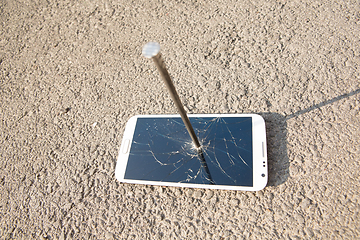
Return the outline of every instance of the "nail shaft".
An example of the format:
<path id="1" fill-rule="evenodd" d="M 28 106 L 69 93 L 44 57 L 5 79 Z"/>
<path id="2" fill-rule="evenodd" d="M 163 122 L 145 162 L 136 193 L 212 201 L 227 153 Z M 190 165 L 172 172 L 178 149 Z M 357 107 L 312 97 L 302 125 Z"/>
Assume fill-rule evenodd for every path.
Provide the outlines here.
<path id="1" fill-rule="evenodd" d="M 144 56 L 148 58 L 152 58 L 155 64 L 158 69 L 163 80 L 166 86 L 170 93 L 170 95 L 176 106 L 184 123 L 191 138 L 198 152 L 198 157 L 203 168 L 205 177 L 209 182 L 209 184 L 215 184 L 212 178 L 207 164 L 204 155 L 203 151 L 196 135 L 188 117 L 175 88 L 172 81 L 170 76 L 167 70 L 164 62 L 161 56 L 160 49 L 160 45 L 155 42 L 148 42 L 144 47 L 142 52 Z"/>
<path id="2" fill-rule="evenodd" d="M 200 149 L 200 144 L 192 126 L 184 108 L 182 104 L 175 88 L 168 72 L 165 66 L 165 64 L 161 56 L 161 53 L 158 53 L 158 54 L 152 57 L 152 58 L 162 77 L 166 86 L 170 93 L 170 95 L 174 103 L 177 108 L 184 123 L 197 149 Z"/>

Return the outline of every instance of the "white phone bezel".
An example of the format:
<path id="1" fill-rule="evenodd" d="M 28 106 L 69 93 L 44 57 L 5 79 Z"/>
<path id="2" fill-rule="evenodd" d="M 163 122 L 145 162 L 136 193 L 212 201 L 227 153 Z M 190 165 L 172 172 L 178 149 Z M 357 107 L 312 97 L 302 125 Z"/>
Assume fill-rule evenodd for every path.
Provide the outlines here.
<path id="1" fill-rule="evenodd" d="M 262 190 L 267 184 L 268 179 L 267 156 L 265 121 L 260 115 L 254 114 L 188 114 L 189 118 L 194 117 L 252 117 L 253 149 L 253 187 L 243 186 L 211 185 L 202 184 L 182 183 L 151 181 L 124 179 L 127 162 L 129 155 L 133 136 L 137 121 L 138 118 L 159 118 L 180 117 L 180 115 L 137 115 L 130 118 L 126 125 L 117 161 L 115 172 L 115 176 L 120 182 L 138 184 L 142 184 L 164 186 L 187 187 L 194 188 L 217 189 L 232 190 L 255 191 Z"/>

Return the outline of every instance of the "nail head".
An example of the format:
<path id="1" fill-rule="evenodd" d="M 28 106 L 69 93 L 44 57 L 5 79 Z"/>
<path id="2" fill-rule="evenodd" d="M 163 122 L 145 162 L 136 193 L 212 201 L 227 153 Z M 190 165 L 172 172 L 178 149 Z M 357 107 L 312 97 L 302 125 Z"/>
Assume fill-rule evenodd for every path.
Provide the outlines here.
<path id="1" fill-rule="evenodd" d="M 142 54 L 147 58 L 151 58 L 157 55 L 160 51 L 160 47 L 159 43 L 155 42 L 147 42 L 149 43 L 145 44 L 142 50 Z"/>

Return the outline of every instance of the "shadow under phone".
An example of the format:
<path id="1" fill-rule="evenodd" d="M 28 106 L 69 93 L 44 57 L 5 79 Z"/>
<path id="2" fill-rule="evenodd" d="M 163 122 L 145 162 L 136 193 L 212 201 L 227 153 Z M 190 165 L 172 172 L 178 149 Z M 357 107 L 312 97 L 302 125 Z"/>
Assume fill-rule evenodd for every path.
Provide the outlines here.
<path id="1" fill-rule="evenodd" d="M 287 152 L 287 125 L 285 116 L 277 113 L 257 113 L 265 119 L 266 126 L 267 142 L 268 171 L 268 186 L 275 186 L 279 185 L 283 183 L 288 179 L 289 175 L 289 160 Z"/>
<path id="2" fill-rule="evenodd" d="M 314 110 L 352 96 L 360 93 L 360 89 L 358 89 L 353 91 L 328 100 L 322 102 L 314 105 L 310 107 L 296 112 L 288 116 L 284 116 L 280 114 L 276 113 L 256 113 L 262 116 L 265 120 L 266 124 L 267 139 L 268 161 L 268 186 L 275 186 L 279 185 L 283 183 L 288 179 L 290 175 L 289 171 L 290 163 L 287 151 L 287 121 L 291 119 Z"/>

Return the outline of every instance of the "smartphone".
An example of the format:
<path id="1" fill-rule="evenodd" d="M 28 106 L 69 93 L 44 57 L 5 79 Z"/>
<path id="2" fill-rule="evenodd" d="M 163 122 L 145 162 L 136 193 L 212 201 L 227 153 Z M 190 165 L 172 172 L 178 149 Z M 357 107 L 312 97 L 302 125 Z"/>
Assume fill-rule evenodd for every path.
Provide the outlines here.
<path id="1" fill-rule="evenodd" d="M 256 191 L 263 189 L 266 185 L 268 180 L 267 167 L 265 120 L 259 115 L 253 114 L 189 114 L 188 116 L 201 145 L 201 152 L 196 149 L 180 115 L 140 115 L 130 118 L 126 125 L 117 161 L 115 173 L 117 179 L 121 182 L 139 184 L 199 188 Z"/>

